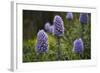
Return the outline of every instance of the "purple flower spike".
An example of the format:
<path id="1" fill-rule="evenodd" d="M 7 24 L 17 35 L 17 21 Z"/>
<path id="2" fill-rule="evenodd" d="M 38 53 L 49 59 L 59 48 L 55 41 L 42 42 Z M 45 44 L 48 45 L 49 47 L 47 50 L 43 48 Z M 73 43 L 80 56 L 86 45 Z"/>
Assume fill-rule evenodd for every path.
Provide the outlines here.
<path id="1" fill-rule="evenodd" d="M 86 13 L 80 13 L 80 18 L 79 19 L 81 24 L 87 24 L 88 22 L 88 14 Z"/>
<path id="2" fill-rule="evenodd" d="M 73 13 L 72 12 L 68 12 L 66 16 L 67 19 L 69 20 L 73 20 Z"/>
<path id="3" fill-rule="evenodd" d="M 64 33 L 64 26 L 62 18 L 58 15 L 57 14 L 54 18 L 53 25 L 54 23 L 54 35 L 58 36 L 62 36 Z"/>
<path id="4" fill-rule="evenodd" d="M 36 52 L 39 53 L 47 52 L 48 50 L 48 37 L 44 30 L 40 30 L 37 35 L 37 39 L 36 48 Z"/>
<path id="5" fill-rule="evenodd" d="M 76 39 L 73 44 L 73 50 L 75 53 L 82 54 L 84 50 L 84 47 L 82 39 L 80 38 L 81 39 Z"/>
<path id="6" fill-rule="evenodd" d="M 45 30 L 48 31 L 49 31 L 50 23 L 48 21 L 45 25 Z"/>
<path id="7" fill-rule="evenodd" d="M 49 32 L 53 34 L 54 34 L 54 25 L 53 25 L 49 27 Z"/>

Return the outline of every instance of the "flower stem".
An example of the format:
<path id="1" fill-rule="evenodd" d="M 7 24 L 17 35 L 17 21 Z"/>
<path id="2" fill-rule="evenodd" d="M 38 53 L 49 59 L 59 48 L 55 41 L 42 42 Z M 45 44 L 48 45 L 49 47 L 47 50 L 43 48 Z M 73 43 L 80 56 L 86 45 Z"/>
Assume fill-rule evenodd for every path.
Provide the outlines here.
<path id="1" fill-rule="evenodd" d="M 80 58 L 83 59 L 83 55 L 81 54 L 79 54 Z"/>
<path id="2" fill-rule="evenodd" d="M 61 59 L 61 55 L 60 44 L 60 38 L 61 37 L 57 36 L 57 60 L 60 60 Z"/>
<path id="3" fill-rule="evenodd" d="M 81 32 L 80 32 L 82 40 L 83 40 L 84 32 L 84 24 L 81 24 Z"/>

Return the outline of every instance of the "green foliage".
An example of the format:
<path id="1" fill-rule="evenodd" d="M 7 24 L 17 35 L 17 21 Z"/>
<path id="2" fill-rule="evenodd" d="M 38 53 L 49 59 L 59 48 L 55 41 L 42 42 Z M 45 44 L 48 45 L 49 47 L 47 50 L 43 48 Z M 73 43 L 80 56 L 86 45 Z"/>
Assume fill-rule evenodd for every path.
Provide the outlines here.
<path id="1" fill-rule="evenodd" d="M 43 30 L 44 28 L 44 23 L 43 21 L 48 18 L 48 21 L 49 19 L 51 23 L 52 23 L 54 15 L 57 14 L 61 15 L 63 19 L 64 23 L 65 31 L 64 30 L 64 35 L 65 36 L 61 37 L 60 42 L 60 46 L 61 56 L 60 60 L 64 60 L 62 61 L 68 60 L 72 60 L 91 59 L 91 24 L 89 19 L 89 23 L 83 26 L 82 27 L 80 23 L 79 22 L 79 13 L 73 13 L 74 17 L 74 19 L 73 20 L 69 22 L 65 17 L 65 13 L 61 12 L 61 13 L 54 12 L 54 14 L 52 11 L 51 15 L 49 11 L 48 13 L 44 12 L 44 13 L 42 12 L 41 12 L 37 14 L 37 12 L 33 12 L 35 13 L 27 13 L 25 14 L 24 12 L 23 19 L 24 17 L 23 23 L 24 27 L 23 32 L 23 55 L 22 59 L 23 57 L 23 62 L 38 62 L 43 61 L 41 62 L 46 61 L 57 61 L 57 50 L 56 37 L 53 35 L 47 32 L 48 38 L 48 43 L 49 49 L 47 53 L 37 54 L 35 51 L 36 41 L 36 37 L 38 30 L 42 28 Z M 82 33 L 83 33 L 84 49 L 84 51 L 82 55 L 77 54 L 72 51 L 73 47 L 73 42 L 76 38 L 80 38 L 81 34 Z M 34 21 L 34 25 L 32 26 L 29 24 L 27 23 L 33 20 L 35 20 L 37 21 Z M 42 16 L 45 15 L 44 16 L 42 20 L 40 16 L 40 13 L 43 14 Z M 89 18 L 90 20 L 91 16 L 89 13 Z M 84 32 L 81 32 L 82 29 L 84 29 Z M 28 20 L 30 21 L 25 21 Z M 32 16 L 33 14 L 33 18 Z M 39 18 L 38 16 L 39 14 Z M 35 15 L 35 19 L 34 17 Z M 26 36 L 27 34 L 27 38 Z"/>

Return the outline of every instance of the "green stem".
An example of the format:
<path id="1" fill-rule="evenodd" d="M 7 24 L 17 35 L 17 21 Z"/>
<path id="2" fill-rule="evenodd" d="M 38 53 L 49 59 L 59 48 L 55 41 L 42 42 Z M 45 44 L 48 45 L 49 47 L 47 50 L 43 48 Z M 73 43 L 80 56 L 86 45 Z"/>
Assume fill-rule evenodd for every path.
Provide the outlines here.
<path id="1" fill-rule="evenodd" d="M 79 54 L 80 58 L 83 59 L 83 55 L 81 54 Z"/>
<path id="2" fill-rule="evenodd" d="M 60 44 L 60 37 L 57 36 L 57 60 L 60 60 L 61 59 L 61 55 Z"/>
<path id="3" fill-rule="evenodd" d="M 81 30 L 80 35 L 81 33 L 81 37 L 83 40 L 84 32 L 84 24 L 81 24 Z"/>

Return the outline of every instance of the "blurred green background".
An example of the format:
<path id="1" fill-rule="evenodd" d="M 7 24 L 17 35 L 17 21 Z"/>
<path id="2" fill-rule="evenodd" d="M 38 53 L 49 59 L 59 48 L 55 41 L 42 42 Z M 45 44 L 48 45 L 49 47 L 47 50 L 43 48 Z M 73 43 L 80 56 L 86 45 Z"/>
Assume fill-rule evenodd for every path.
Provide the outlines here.
<path id="1" fill-rule="evenodd" d="M 22 59 L 23 57 L 23 62 L 32 62 L 49 61 L 56 61 L 57 54 L 56 51 L 56 45 L 55 47 L 56 43 L 55 44 L 56 40 L 54 36 L 55 35 L 49 34 L 51 33 L 46 32 L 48 36 L 49 50 L 47 54 L 40 54 L 40 55 L 37 59 L 37 56 L 35 50 L 36 40 L 37 34 L 39 30 L 44 29 L 45 31 L 44 26 L 46 22 L 50 22 L 51 26 L 53 24 L 53 20 L 55 15 L 60 15 L 62 17 L 64 24 L 65 31 L 64 35 L 68 35 L 67 36 L 66 38 L 62 38 L 61 41 L 61 59 L 59 60 L 80 60 L 91 59 L 91 15 L 92 14 L 88 13 L 89 17 L 89 21 L 88 24 L 84 25 L 83 39 L 84 43 L 84 53 L 83 53 L 81 58 L 80 55 L 73 52 L 72 53 L 73 45 L 73 41 L 78 38 L 80 38 L 80 33 L 82 28 L 80 23 L 79 20 L 79 14 L 81 13 L 74 12 L 73 15 L 74 18 L 73 19 L 70 23 L 69 25 L 69 21 L 66 18 L 66 13 L 68 12 L 60 12 L 44 11 L 39 11 L 27 10 L 23 10 L 23 55 Z"/>

